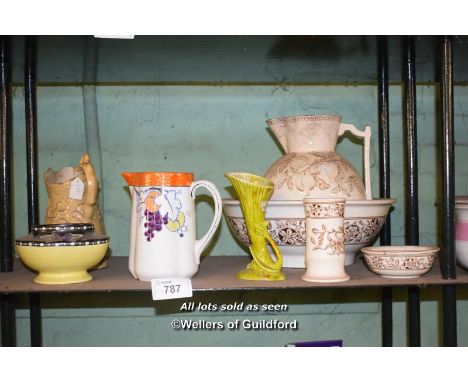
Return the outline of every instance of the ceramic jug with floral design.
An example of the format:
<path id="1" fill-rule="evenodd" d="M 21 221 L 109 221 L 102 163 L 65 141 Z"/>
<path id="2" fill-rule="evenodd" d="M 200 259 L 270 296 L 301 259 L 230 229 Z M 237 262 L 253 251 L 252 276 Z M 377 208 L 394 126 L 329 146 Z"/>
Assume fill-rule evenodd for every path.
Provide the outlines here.
<path id="1" fill-rule="evenodd" d="M 201 253 L 210 241 L 215 233 L 220 221 L 222 209 L 220 194 L 213 184 L 205 180 L 195 181 L 192 173 L 163 172 L 141 172 L 131 173 L 127 172 L 122 174 L 130 189 L 132 200 L 132 208 L 130 230 L 129 270 L 134 277 L 143 281 L 149 281 L 153 279 L 177 277 L 190 278 L 197 273 L 199 266 Z M 195 192 L 200 187 L 204 187 L 210 192 L 214 200 L 215 211 L 212 223 L 207 233 L 200 239 L 196 240 L 195 197 Z"/>
<path id="2" fill-rule="evenodd" d="M 341 116 L 335 115 L 304 115 L 270 119 L 265 121 L 279 141 L 286 154 L 272 164 L 264 176 L 274 182 L 275 190 L 271 198 L 273 200 L 302 200 L 307 197 L 312 198 L 343 198 L 353 200 L 372 199 L 370 183 L 370 139 L 371 135 L 370 126 L 366 126 L 364 131 L 358 130 L 354 125 L 341 123 Z M 347 131 L 349 131 L 354 135 L 364 138 L 364 169 L 365 188 L 361 178 L 350 162 L 335 152 L 338 138 Z"/>

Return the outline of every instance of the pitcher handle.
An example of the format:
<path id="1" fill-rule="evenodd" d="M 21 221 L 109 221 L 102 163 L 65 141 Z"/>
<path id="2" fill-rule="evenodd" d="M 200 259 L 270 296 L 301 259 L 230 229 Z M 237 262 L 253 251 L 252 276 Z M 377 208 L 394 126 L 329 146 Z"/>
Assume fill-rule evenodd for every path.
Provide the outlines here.
<path id="1" fill-rule="evenodd" d="M 351 132 L 355 136 L 364 138 L 364 176 L 365 184 L 366 200 L 372 200 L 371 182 L 370 171 L 370 147 L 371 133 L 371 129 L 370 125 L 364 125 L 364 131 L 357 129 L 354 125 L 350 124 L 344 124 L 340 124 L 339 137 L 347 131 Z"/>
<path id="2" fill-rule="evenodd" d="M 204 180 L 200 180 L 194 182 L 191 187 L 191 195 L 192 199 L 195 199 L 195 193 L 199 187 L 204 187 L 210 192 L 215 204 L 214 218 L 210 227 L 206 234 L 199 240 L 196 240 L 195 245 L 195 256 L 196 264 L 199 265 L 200 261 L 200 257 L 202 252 L 205 248 L 209 242 L 216 231 L 221 219 L 222 213 L 222 200 L 220 195 L 217 189 L 214 184 L 208 181 Z"/>

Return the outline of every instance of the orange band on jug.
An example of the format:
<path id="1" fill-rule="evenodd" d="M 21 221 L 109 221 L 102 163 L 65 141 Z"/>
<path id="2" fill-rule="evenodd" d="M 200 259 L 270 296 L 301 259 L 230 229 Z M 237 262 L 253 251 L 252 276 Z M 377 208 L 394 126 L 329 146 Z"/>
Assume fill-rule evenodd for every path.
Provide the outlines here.
<path id="1" fill-rule="evenodd" d="M 125 172 L 121 174 L 124 178 L 129 186 L 167 186 L 178 187 L 189 186 L 193 183 L 194 177 L 193 173 L 169 172 Z"/>

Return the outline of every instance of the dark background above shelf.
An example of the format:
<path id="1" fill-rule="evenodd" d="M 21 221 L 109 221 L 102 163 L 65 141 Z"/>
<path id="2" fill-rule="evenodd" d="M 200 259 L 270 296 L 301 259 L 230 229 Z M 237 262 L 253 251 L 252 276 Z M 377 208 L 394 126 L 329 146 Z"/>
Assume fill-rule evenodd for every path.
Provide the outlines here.
<path id="1" fill-rule="evenodd" d="M 196 83 L 243 84 L 299 83 L 310 84 L 374 83 L 377 79 L 375 58 L 376 54 L 375 36 L 137 36 L 133 39 L 97 39 L 91 36 L 38 36 L 37 81 L 44 85 L 62 84 L 72 85 L 87 82 L 96 82 L 102 84 L 150 84 L 167 83 L 182 84 L 188 82 Z M 417 36 L 416 42 L 417 83 L 431 83 L 436 77 L 436 57 L 438 38 L 430 36 Z M 468 61 L 468 36 L 455 36 L 454 42 L 455 83 L 468 83 L 468 67 L 461 64 Z M 392 84 L 401 81 L 401 49 L 399 36 L 389 36 L 389 79 Z M 13 37 L 13 82 L 18 85 L 23 84 L 24 37 Z"/>

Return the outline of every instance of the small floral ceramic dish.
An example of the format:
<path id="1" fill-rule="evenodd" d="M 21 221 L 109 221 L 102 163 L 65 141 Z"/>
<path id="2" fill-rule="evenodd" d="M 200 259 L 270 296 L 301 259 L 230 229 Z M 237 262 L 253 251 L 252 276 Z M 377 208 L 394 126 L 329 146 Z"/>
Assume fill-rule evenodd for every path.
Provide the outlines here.
<path id="1" fill-rule="evenodd" d="M 384 277 L 393 278 L 413 278 L 418 277 L 428 272 L 432 267 L 435 259 L 440 249 L 435 246 L 378 246 L 374 247 L 366 247 L 361 249 L 365 262 L 370 270 Z"/>
<path id="2" fill-rule="evenodd" d="M 32 226 L 30 235 L 16 239 L 16 251 L 25 265 L 39 273 L 34 279 L 35 283 L 48 284 L 63 284 L 83 282 L 91 280 L 91 275 L 86 271 L 95 265 L 104 257 L 109 245 L 109 237 L 95 233 L 93 224 L 79 224 L 52 224 Z"/>

